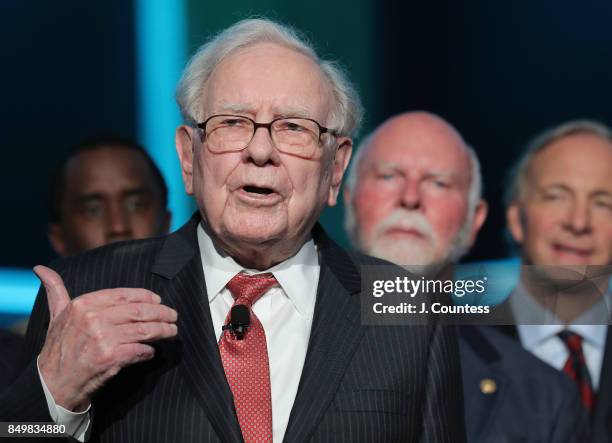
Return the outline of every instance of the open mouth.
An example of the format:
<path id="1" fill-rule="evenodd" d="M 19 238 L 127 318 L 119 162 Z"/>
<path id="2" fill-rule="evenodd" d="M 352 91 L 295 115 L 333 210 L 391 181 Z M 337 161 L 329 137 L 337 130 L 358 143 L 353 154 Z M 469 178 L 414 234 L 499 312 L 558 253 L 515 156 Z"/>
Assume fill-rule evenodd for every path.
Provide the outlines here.
<path id="1" fill-rule="evenodd" d="M 264 187 L 260 187 L 249 185 L 247 185 L 243 187 L 244 191 L 249 193 L 261 195 L 268 195 L 273 193 L 274 191 L 273 189 Z"/>

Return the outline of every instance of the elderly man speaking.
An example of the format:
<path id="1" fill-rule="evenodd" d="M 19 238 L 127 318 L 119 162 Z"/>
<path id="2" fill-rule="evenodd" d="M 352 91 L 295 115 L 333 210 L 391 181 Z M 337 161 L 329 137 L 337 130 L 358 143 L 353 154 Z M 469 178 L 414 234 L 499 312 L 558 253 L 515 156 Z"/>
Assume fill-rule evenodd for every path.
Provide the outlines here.
<path id="1" fill-rule="evenodd" d="M 378 263 L 375 259 L 345 252 L 327 237 L 316 221 L 325 206 L 335 204 L 360 117 L 359 97 L 335 64 L 324 61 L 293 30 L 266 20 L 245 20 L 230 27 L 199 49 L 185 70 L 176 95 L 186 121 L 175 133 L 186 191 L 196 198 L 199 211 L 183 228 L 167 237 L 115 244 L 60 262 L 55 269 L 35 268 L 44 285 L 35 305 L 29 333 L 31 363 L 1 401 L 1 419 L 63 422 L 68 432 L 81 440 L 109 442 L 287 442 L 465 441 L 456 338 L 433 318 L 426 327 L 366 327 L 360 324 L 360 265 Z"/>

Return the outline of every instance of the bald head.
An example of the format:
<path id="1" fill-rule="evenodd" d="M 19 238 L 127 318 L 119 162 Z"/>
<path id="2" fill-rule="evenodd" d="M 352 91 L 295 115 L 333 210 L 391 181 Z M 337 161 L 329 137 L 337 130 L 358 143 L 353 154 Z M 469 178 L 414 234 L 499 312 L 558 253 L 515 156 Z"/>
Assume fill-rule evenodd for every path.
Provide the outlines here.
<path id="1" fill-rule="evenodd" d="M 464 164 L 468 179 L 472 182 L 471 177 L 474 166 L 472 158 L 473 152 L 466 144 L 458 131 L 447 122 L 434 114 L 422 111 L 408 112 L 394 116 L 385 121 L 364 139 L 353 157 L 346 186 L 351 190 L 357 182 L 359 168 L 367 167 L 372 161 L 380 160 L 379 153 L 385 154 L 389 151 L 400 151 L 404 154 L 418 154 L 417 150 L 422 152 L 432 148 L 432 154 L 439 153 L 456 157 L 458 162 Z"/>
<path id="2" fill-rule="evenodd" d="M 467 168 L 469 160 L 464 141 L 455 128 L 439 117 L 433 114 L 421 111 L 405 113 L 392 117 L 383 123 L 373 134 L 372 145 L 376 147 L 386 143 L 400 149 L 412 150 L 419 149 L 435 149 L 448 155 L 456 156 L 458 161 L 462 161 Z"/>
<path id="3" fill-rule="evenodd" d="M 486 205 L 480 199 L 480 177 L 477 159 L 455 128 L 439 117 L 425 112 L 409 112 L 390 118 L 379 127 L 365 140 L 354 161 L 345 195 L 347 211 L 347 228 L 356 247 L 364 252 L 406 265 L 429 265 L 456 261 L 469 249 L 486 215 Z"/>

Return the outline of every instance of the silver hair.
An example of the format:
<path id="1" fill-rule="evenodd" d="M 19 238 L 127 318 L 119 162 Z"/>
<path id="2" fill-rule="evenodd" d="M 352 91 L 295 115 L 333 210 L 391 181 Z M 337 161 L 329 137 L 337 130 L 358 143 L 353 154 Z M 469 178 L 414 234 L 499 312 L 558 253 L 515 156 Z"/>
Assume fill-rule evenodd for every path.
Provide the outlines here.
<path id="1" fill-rule="evenodd" d="M 527 183 L 532 163 L 536 155 L 542 150 L 553 142 L 570 135 L 580 133 L 590 133 L 612 141 L 612 129 L 604 124 L 596 121 L 582 119 L 567 122 L 542 132 L 528 143 L 522 155 L 510 172 L 505 199 L 506 207 L 522 199 L 526 196 Z"/>
<path id="2" fill-rule="evenodd" d="M 482 197 L 483 188 L 481 168 L 478 157 L 474 149 L 470 146 L 464 143 L 464 146 L 469 155 L 471 165 L 470 184 L 468 199 L 468 211 L 466 219 L 466 224 L 472 222 L 478 204 Z M 354 193 L 358 181 L 360 164 L 364 154 L 370 147 L 376 131 L 374 131 L 365 136 L 357 147 L 350 164 L 345 185 L 349 191 L 352 199 L 354 198 Z M 356 219 L 352 201 L 344 202 L 345 214 L 344 220 L 345 229 L 354 248 L 359 246 Z"/>
<path id="3" fill-rule="evenodd" d="M 258 43 L 269 42 L 284 46 L 310 58 L 318 65 L 331 87 L 333 98 L 333 107 L 327 125 L 339 132 L 340 135 L 353 136 L 357 133 L 363 114 L 363 110 L 358 93 L 338 63 L 320 59 L 311 44 L 295 29 L 267 19 L 257 18 L 242 20 L 222 31 L 200 47 L 191 58 L 183 73 L 176 92 L 176 98 L 184 120 L 188 124 L 194 125 L 204 119 L 204 110 L 201 105 L 203 98 L 206 93 L 206 85 L 214 70 L 222 60 L 238 50 Z"/>

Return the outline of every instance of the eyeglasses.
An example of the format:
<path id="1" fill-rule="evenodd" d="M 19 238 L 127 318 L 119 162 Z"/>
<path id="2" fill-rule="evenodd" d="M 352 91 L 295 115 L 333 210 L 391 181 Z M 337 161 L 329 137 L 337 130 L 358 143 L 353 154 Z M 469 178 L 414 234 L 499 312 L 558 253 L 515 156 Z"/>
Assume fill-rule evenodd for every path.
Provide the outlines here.
<path id="1" fill-rule="evenodd" d="M 208 148 L 214 153 L 225 153 L 242 151 L 250 144 L 258 128 L 267 128 L 271 138 L 276 148 L 281 152 L 309 159 L 313 158 L 320 143 L 322 134 L 327 133 L 333 136 L 337 136 L 336 131 L 323 127 L 316 121 L 311 119 L 292 117 L 275 119 L 268 123 L 258 123 L 248 117 L 235 115 L 214 115 L 196 126 L 204 131 Z"/>

